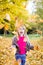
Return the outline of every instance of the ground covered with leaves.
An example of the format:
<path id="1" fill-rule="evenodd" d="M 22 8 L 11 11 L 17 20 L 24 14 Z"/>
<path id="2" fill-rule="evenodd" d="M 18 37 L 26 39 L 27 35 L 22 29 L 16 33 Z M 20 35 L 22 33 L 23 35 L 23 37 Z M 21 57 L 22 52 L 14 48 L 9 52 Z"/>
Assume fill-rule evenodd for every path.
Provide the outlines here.
<path id="1" fill-rule="evenodd" d="M 14 49 L 11 49 L 10 47 L 12 43 L 12 38 L 6 37 L 0 37 L 0 65 L 17 65 L 17 64 L 16 60 L 14 56 Z M 42 47 L 43 43 L 43 39 L 41 38 L 42 39 L 35 40 L 31 40 L 31 41 L 35 47 L 33 51 L 31 49 L 29 53 L 28 51 L 27 54 L 26 65 L 30 65 L 28 64 L 33 65 L 43 65 L 43 45 Z M 38 43 L 39 43 L 39 44 L 38 45 Z M 14 62 L 14 63 L 13 64 L 13 62 Z"/>

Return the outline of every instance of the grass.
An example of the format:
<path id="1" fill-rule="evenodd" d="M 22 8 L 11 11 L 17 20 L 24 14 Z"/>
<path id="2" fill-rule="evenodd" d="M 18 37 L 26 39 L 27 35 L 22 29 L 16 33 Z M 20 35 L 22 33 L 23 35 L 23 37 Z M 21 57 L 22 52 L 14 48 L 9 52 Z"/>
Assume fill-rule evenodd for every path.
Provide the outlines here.
<path id="1" fill-rule="evenodd" d="M 9 34 L 3 35 L 5 34 L 0 34 L 0 36 L 11 37 L 15 36 L 13 34 Z"/>
<path id="2" fill-rule="evenodd" d="M 28 35 L 31 40 L 35 39 L 39 39 L 41 36 L 38 34 L 30 34 Z"/>
<path id="3" fill-rule="evenodd" d="M 30 39 L 35 38 L 39 38 L 40 36 L 40 34 L 28 34 L 28 35 Z M 11 34 L 6 34 L 5 36 L 8 37 L 13 37 L 15 35 Z M 5 34 L 0 34 L 0 36 L 4 36 L 4 35 Z"/>

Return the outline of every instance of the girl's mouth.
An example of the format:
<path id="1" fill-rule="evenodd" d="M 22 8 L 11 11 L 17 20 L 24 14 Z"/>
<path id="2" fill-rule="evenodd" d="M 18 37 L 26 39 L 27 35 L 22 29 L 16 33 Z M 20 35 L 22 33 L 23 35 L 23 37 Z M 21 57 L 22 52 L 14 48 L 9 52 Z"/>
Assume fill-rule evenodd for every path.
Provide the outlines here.
<path id="1" fill-rule="evenodd" d="M 19 32 L 22 34 L 24 32 Z"/>

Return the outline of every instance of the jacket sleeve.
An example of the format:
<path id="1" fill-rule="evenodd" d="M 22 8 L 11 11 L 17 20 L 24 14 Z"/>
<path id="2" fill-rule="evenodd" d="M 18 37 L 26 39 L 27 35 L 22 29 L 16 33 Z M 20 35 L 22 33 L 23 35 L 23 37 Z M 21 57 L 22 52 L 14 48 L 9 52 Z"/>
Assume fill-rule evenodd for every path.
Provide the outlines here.
<path id="1" fill-rule="evenodd" d="M 34 47 L 31 43 L 27 42 L 27 51 L 32 50 L 34 50 Z"/>
<path id="2" fill-rule="evenodd" d="M 18 48 L 17 39 L 17 37 L 15 35 L 12 40 L 12 46 Z"/>
<path id="3" fill-rule="evenodd" d="M 28 37 L 27 44 L 27 51 L 31 50 L 29 49 L 34 50 L 34 47 L 30 42 Z"/>

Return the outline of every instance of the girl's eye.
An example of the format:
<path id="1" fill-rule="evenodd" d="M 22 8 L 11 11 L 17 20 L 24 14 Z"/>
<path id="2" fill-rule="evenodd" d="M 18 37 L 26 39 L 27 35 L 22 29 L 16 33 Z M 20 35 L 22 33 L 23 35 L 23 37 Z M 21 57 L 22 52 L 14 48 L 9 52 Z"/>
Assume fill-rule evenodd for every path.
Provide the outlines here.
<path id="1" fill-rule="evenodd" d="M 24 31 L 24 28 L 23 29 Z"/>
<path id="2" fill-rule="evenodd" d="M 19 30 L 24 30 L 24 28 L 19 28 Z"/>

